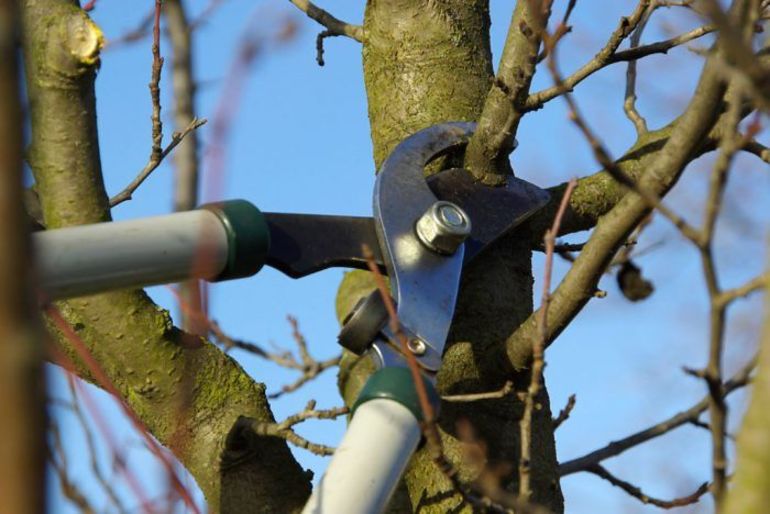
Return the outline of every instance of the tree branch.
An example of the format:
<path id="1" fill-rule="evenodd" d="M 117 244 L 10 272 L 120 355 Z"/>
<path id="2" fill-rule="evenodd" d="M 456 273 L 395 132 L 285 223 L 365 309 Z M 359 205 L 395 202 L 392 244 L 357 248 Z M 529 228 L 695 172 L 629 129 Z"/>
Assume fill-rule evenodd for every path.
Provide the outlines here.
<path id="1" fill-rule="evenodd" d="M 364 34 L 362 26 L 350 24 L 336 18 L 326 11 L 318 7 L 308 0 L 288 0 L 294 5 L 312 19 L 326 28 L 329 36 L 346 36 L 363 43 Z"/>
<path id="2" fill-rule="evenodd" d="M 560 475 L 564 476 L 581 471 L 585 471 L 592 466 L 667 433 L 698 418 L 704 412 L 709 408 L 709 396 L 707 395 L 695 405 L 665 420 L 617 441 L 613 441 L 604 447 L 577 458 L 561 463 L 559 469 Z M 724 396 L 728 395 L 734 391 L 747 385 L 757 362 L 756 357 L 748 362 L 740 371 L 724 384 Z"/>
<path id="3" fill-rule="evenodd" d="M 600 220 L 585 247 L 553 295 L 548 315 L 551 322 L 549 326 L 549 341 L 553 340 L 583 307 L 592 296 L 599 279 L 615 253 L 642 219 L 649 214 L 651 208 L 645 199 L 635 194 L 628 194 Z M 684 113 L 674 122 L 670 136 L 651 165 L 642 175 L 638 182 L 641 187 L 654 193 L 659 197 L 663 196 L 675 182 L 715 123 L 721 110 L 725 85 L 713 57 L 707 62 L 693 98 Z M 531 356 L 530 342 L 536 333 L 537 311 L 528 318 L 505 342 L 505 352 L 511 365 L 517 369 L 528 366 Z"/>
<path id="4" fill-rule="evenodd" d="M 172 76 L 174 107 L 174 120 L 175 132 L 182 133 L 196 121 L 195 106 L 196 84 L 193 70 L 192 47 L 193 30 L 188 21 L 184 5 L 181 0 L 165 0 L 163 6 L 167 29 L 172 48 Z M 194 130 L 187 135 L 176 150 L 174 157 L 174 187 L 173 208 L 175 212 L 191 210 L 198 205 L 199 159 L 199 142 L 197 134 Z M 179 285 L 180 302 L 187 308 L 180 308 L 181 324 L 186 331 L 198 335 L 205 336 L 207 327 L 194 314 L 204 311 L 200 282 L 196 280 L 190 280 Z M 210 4 L 208 9 L 215 8 Z M 192 311 L 191 316 L 185 313 Z"/>
<path id="5" fill-rule="evenodd" d="M 234 449 L 225 448 L 226 437 L 239 415 L 272 422 L 263 386 L 248 376 L 240 366 L 209 342 L 176 330 L 167 312 L 156 307 L 142 291 L 121 291 L 60 302 L 57 306 L 70 327 L 75 327 L 87 350 L 102 367 L 116 388 L 161 444 L 167 444 L 194 477 L 214 510 L 289 510 L 301 508 L 310 493 L 310 482 L 282 440 L 262 439 L 249 449 L 251 455 L 223 472 Z M 101 46 L 101 32 L 85 14 L 66 0 L 25 0 L 22 4 L 25 57 L 32 132 L 29 159 L 40 197 L 46 226 L 52 228 L 109 220 L 110 215 L 102 178 L 95 112 L 94 79 Z M 65 352 L 74 356 L 73 344 L 57 328 L 51 330 Z M 178 418 L 179 399 L 189 394 L 188 417 Z M 192 370 L 191 387 L 179 387 L 189 379 L 184 370 Z M 174 438 L 182 430 L 184 438 Z"/>
<path id="6" fill-rule="evenodd" d="M 696 491 L 689 495 L 671 500 L 663 500 L 652 497 L 643 492 L 640 488 L 626 481 L 620 479 L 611 473 L 605 468 L 597 464 L 585 470 L 609 482 L 614 486 L 618 487 L 634 498 L 645 504 L 650 504 L 663 509 L 670 509 L 693 504 L 698 502 L 701 497 L 709 491 L 709 484 L 705 483 L 701 484 Z"/>
<path id="7" fill-rule="evenodd" d="M 477 180 L 489 185 L 499 185 L 512 173 L 508 157 L 514 147 L 515 136 L 535 71 L 542 38 L 550 13 L 550 2 L 545 2 L 546 7 L 544 12 L 539 11 L 539 3 L 523 0 L 518 2 L 512 16 L 505 44 L 498 68 L 498 73 L 487 96 L 478 123 L 477 128 L 466 149 L 465 166 Z"/>
<path id="8" fill-rule="evenodd" d="M 174 149 L 178 145 L 184 140 L 186 136 L 206 123 L 207 119 L 199 119 L 195 118 L 181 132 L 172 134 L 172 139 L 168 146 L 164 149 L 157 156 L 153 154 L 146 165 L 126 187 L 109 200 L 110 207 L 114 207 L 126 201 L 130 200 L 136 191 L 150 175 Z"/>

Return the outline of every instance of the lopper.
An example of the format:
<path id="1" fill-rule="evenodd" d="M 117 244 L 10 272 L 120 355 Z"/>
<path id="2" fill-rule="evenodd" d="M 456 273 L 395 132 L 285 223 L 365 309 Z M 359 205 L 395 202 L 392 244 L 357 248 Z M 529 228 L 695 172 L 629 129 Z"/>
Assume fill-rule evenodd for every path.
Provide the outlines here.
<path id="1" fill-rule="evenodd" d="M 505 186 L 489 187 L 474 181 L 465 169 L 448 169 L 425 180 L 424 167 L 433 159 L 467 143 L 476 125 L 469 123 L 445 123 L 421 130 L 400 143 L 383 164 L 377 176 L 373 196 L 373 217 L 356 217 L 263 213 L 247 201 L 235 200 L 206 205 L 192 211 L 151 218 L 57 229 L 33 234 L 40 286 L 47 299 L 60 299 L 115 289 L 176 282 L 193 278 L 214 281 L 249 277 L 267 264 L 296 279 L 330 267 L 367 268 L 364 245 L 371 250 L 375 262 L 388 277 L 401 329 L 423 374 L 425 385 L 438 407 L 434 384 L 453 316 L 463 267 L 493 242 L 516 227 L 550 200 L 547 192 L 521 179 L 509 177 Z M 304 509 L 304 514 L 382 513 L 420 439 L 421 412 L 414 383 L 401 347 L 387 324 L 387 314 L 379 294 L 374 293 L 359 302 L 346 319 L 339 337 L 340 344 L 357 354 L 369 353 L 379 369 L 369 378 L 354 405 L 351 422 L 328 467 Z"/>

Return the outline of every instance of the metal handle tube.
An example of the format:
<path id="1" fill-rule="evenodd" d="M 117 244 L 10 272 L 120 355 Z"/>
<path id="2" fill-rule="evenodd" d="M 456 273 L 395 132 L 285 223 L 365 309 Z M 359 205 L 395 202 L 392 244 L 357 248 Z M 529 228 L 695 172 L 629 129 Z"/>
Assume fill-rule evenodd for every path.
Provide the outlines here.
<path id="1" fill-rule="evenodd" d="M 373 399 L 358 406 L 350 424 L 325 473 L 303 510 L 303 514 L 335 514 L 340 513 L 375 514 L 383 512 L 406 466 L 420 439 L 420 429 L 417 420 L 411 410 L 396 401 L 388 399 Z"/>
<path id="2" fill-rule="evenodd" d="M 176 282 L 191 278 L 212 279 L 218 276 L 226 266 L 228 255 L 228 236 L 225 226 L 216 214 L 207 210 L 196 210 L 163 216 L 135 220 L 71 227 L 35 233 L 32 237 L 37 263 L 38 280 L 46 297 L 51 300 L 84 295 L 108 290 Z"/>
<path id="3" fill-rule="evenodd" d="M 255 206 L 244 200 L 230 200 L 223 202 L 208 204 L 197 210 L 137 220 L 78 226 L 35 233 L 32 238 L 37 263 L 38 281 L 46 298 L 52 300 L 123 288 L 144 286 L 176 282 L 191 278 L 210 280 L 224 280 L 251 276 L 259 271 L 267 259 L 270 243 L 270 231 L 264 216 Z"/>

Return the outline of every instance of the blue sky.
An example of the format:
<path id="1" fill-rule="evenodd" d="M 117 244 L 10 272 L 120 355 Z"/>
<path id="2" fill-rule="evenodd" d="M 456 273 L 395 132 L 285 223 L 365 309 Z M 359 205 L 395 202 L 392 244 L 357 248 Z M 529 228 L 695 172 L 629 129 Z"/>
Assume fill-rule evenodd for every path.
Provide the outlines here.
<path id="1" fill-rule="evenodd" d="M 251 70 L 228 141 L 223 197 L 245 197 L 266 211 L 370 215 L 374 176 L 359 44 L 341 37 L 326 41 L 326 67 L 315 64 L 315 25 L 282 0 L 226 0 L 196 33 L 196 66 L 200 87 L 198 115 L 211 118 L 220 99 L 222 86 L 243 30 L 253 18 L 262 32 L 270 32 L 288 16 L 299 24 L 298 37 L 285 45 L 268 44 Z M 576 457 L 690 406 L 706 392 L 702 384 L 681 373 L 681 367 L 705 364 L 707 308 L 697 255 L 663 220 L 657 220 L 640 241 L 640 248 L 654 247 L 638 260 L 657 288 L 651 299 L 634 305 L 622 298 L 610 275 L 601 282 L 608 298 L 593 301 L 548 351 L 546 375 L 555 412 L 562 407 L 571 393 L 577 394 L 577 409 L 556 435 L 560 460 Z M 212 287 L 212 316 L 234 337 L 291 348 L 291 332 L 286 315 L 296 316 L 315 356 L 324 358 L 337 353 L 333 300 L 343 271 L 333 269 L 295 282 L 268 268 L 255 277 Z M 106 49 L 97 81 L 98 109 L 103 167 L 108 193 L 115 194 L 144 166 L 150 150 L 150 40 L 145 39 L 135 44 Z M 723 269 L 725 286 L 737 285 L 759 273 L 765 261 L 770 175 L 757 159 L 740 158 L 728 190 L 727 214 L 719 226 L 718 262 Z M 543 110 L 524 118 L 518 136 L 519 147 L 511 159 L 519 176 L 545 187 L 597 169 L 587 145 L 566 117 L 565 105 L 558 99 Z M 653 495 L 665 498 L 688 493 L 708 478 L 709 439 L 705 431 L 687 426 L 662 439 L 606 463 L 609 468 Z M 640 65 L 639 108 L 654 129 L 679 114 L 698 76 L 699 60 L 683 48 L 666 57 L 652 57 Z M 616 156 L 634 141 L 634 129 L 622 113 L 624 66 L 618 64 L 585 81 L 576 96 L 589 121 Z M 636 2 L 598 0 L 577 3 L 572 29 L 558 53 L 564 74 L 574 70 L 597 51 L 623 14 L 629 14 Z M 585 474 L 570 476 L 563 481 L 567 513 L 654 512 L 599 479 Z M 129 201 L 114 210 L 115 219 L 126 219 L 166 213 L 171 209 L 172 167 L 166 162 Z M 733 370 L 747 359 L 756 338 L 758 297 L 732 308 L 727 365 Z M 103 493 L 93 485 L 80 431 L 71 415 L 56 407 L 52 408 L 65 433 L 72 474 L 100 510 L 106 505 Z M 152 2 L 99 0 L 93 16 L 110 41 L 131 29 L 152 7 Z M 700 219 L 710 159 L 695 163 L 671 195 L 671 203 L 694 222 Z M 122 422 L 112 426 L 129 451 L 127 460 L 152 495 L 164 491 L 163 473 L 142 450 L 138 437 Z M 278 419 L 301 409 L 311 396 L 322 408 L 340 404 L 332 371 L 308 388 L 271 404 Z M 652 42 L 697 25 L 698 19 L 669 10 L 654 18 L 642 41 Z M 294 376 L 250 355 L 233 354 L 252 376 L 276 390 Z M 498 55 L 510 18 L 511 2 L 492 0 L 493 50 Z M 300 429 L 315 441 L 335 445 L 344 430 L 342 423 L 317 422 Z M 340 18 L 353 22 L 362 20 L 364 2 L 330 0 L 319 3 Z M 168 60 L 162 84 L 166 142 L 172 127 Z M 107 419 L 121 419 L 112 401 L 90 387 Z M 321 473 L 325 460 L 300 450 L 294 452 L 303 465 Z M 51 512 L 73 513 L 52 481 Z M 176 315 L 173 298 L 164 287 L 152 288 L 152 296 Z M 58 371 L 50 371 L 52 395 L 67 398 L 67 389 Z M 535 254 L 536 299 L 540 297 L 541 255 Z M 552 80 L 543 72 L 536 75 L 533 90 L 549 86 Z M 201 11 L 209 0 L 187 1 L 193 14 Z M 118 478 L 114 481 L 128 505 L 136 505 Z M 204 146 L 210 139 L 210 124 L 200 130 Z M 99 453 L 106 470 L 111 471 L 109 452 Z M 568 265 L 558 260 L 555 276 L 562 276 Z M 567 239 L 582 242 L 586 234 L 575 234 Z M 565 2 L 555 2 L 559 17 Z"/>

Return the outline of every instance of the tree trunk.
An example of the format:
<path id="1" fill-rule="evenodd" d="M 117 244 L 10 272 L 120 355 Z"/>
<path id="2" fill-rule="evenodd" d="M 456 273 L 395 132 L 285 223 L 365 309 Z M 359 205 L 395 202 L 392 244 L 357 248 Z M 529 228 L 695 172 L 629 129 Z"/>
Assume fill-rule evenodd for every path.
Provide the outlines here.
<path id="1" fill-rule="evenodd" d="M 488 0 L 455 0 L 439 2 L 428 0 L 368 0 L 365 14 L 363 60 L 375 161 L 377 167 L 401 139 L 422 128 L 444 121 L 473 121 L 479 117 L 492 80 Z M 513 380 L 518 391 L 525 390 L 530 380 L 526 371 L 507 376 L 491 358 L 492 348 L 506 338 L 532 311 L 532 271 L 529 239 L 515 236 L 499 242 L 476 261 L 463 278 L 458 306 L 437 384 L 442 395 L 497 390 L 507 380 Z M 517 491 L 517 470 L 519 450 L 519 422 L 523 406 L 514 393 L 505 398 L 464 404 L 443 403 L 440 424 L 447 456 L 460 470 L 463 480 L 471 480 L 480 472 L 463 463 L 462 445 L 456 438 L 457 422 L 463 419 L 471 421 L 477 436 L 488 446 L 488 465 L 509 464 L 500 484 L 510 491 Z M 394 512 L 470 512 L 471 506 L 460 506 L 462 500 L 424 451 L 419 451 L 411 461 L 402 488 L 390 508 Z M 533 426 L 533 500 L 559 513 L 563 510 L 547 391 L 543 388 Z M 347 354 L 340 369 L 340 387 L 347 402 L 353 401 L 372 366 Z M 350 272 L 343 281 L 338 296 L 338 314 L 345 314 L 360 296 L 373 287 L 364 272 Z M 405 491 L 412 506 L 405 503 Z"/>
<path id="2" fill-rule="evenodd" d="M 153 304 L 143 291 L 121 291 L 60 302 L 56 305 L 125 400 L 160 443 L 170 448 L 202 488 L 212 512 L 291 512 L 301 509 L 310 491 L 309 477 L 293 458 L 284 440 L 266 437 L 241 437 L 231 431 L 240 415 L 264 421 L 273 421 L 263 385 L 254 381 L 235 361 L 205 339 L 184 333 L 172 325 L 169 314 Z M 96 121 L 94 83 L 103 34 L 73 0 L 23 0 L 22 5 L 23 41 L 32 130 L 32 138 L 28 156 L 42 203 L 45 225 L 50 228 L 110 220 L 109 205 L 102 178 Z M 74 358 L 70 340 L 53 329 L 65 352 Z M 80 375 L 91 380 L 93 375 L 86 365 L 81 365 Z"/>

